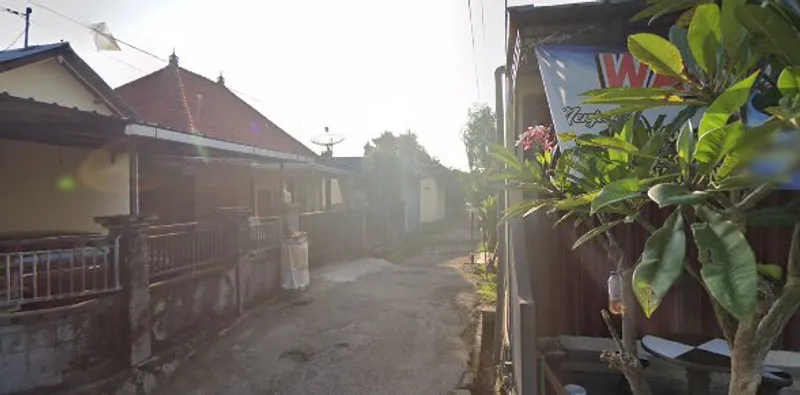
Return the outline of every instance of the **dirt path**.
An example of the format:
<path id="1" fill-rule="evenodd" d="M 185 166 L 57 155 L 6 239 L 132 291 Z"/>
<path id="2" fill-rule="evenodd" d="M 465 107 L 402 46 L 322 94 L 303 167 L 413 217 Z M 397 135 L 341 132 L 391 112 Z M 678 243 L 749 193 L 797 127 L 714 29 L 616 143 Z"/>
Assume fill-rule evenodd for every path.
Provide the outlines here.
<path id="1" fill-rule="evenodd" d="M 328 265 L 313 273 L 309 304 L 279 303 L 256 312 L 202 355 L 187 364 L 160 393 L 166 395 L 235 394 L 239 395 L 378 394 L 428 395 L 445 394 L 457 387 L 467 369 L 470 347 L 461 339 L 469 323 L 469 311 L 476 299 L 474 286 L 466 280 L 460 268 L 468 251 L 469 229 L 458 229 L 427 236 L 419 254 L 400 263 L 377 259 L 367 259 Z"/>

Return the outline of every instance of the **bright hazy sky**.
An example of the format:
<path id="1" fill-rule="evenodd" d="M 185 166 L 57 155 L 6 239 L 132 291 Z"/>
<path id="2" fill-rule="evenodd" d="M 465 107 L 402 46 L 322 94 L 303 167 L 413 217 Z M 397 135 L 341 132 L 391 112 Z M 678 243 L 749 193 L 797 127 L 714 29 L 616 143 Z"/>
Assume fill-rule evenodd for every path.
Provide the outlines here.
<path id="1" fill-rule="evenodd" d="M 320 149 L 309 142 L 327 126 L 347 139 L 334 149 L 337 156 L 361 156 L 365 142 L 387 129 L 399 133 L 409 129 L 419 135 L 422 144 L 446 165 L 466 169 L 466 157 L 459 136 L 470 106 L 475 102 L 493 103 L 493 70 L 503 62 L 505 23 L 503 0 L 472 0 L 472 9 L 476 56 L 473 56 L 467 0 L 266 0 L 262 1 L 160 0 L 38 0 L 42 4 L 84 23 L 106 22 L 114 36 L 166 59 L 175 47 L 181 66 L 214 80 L 222 70 L 228 87 L 244 93 L 243 98 L 299 140 L 319 153 Z M 113 88 L 163 67 L 164 63 L 124 46 L 122 52 L 98 53 L 88 30 L 32 4 L 31 44 L 43 44 L 66 40 Z M 0 11 L 0 49 L 6 48 L 23 29 L 23 19 Z M 24 10 L 27 0 L 0 0 L 0 6 Z M 476 65 L 480 86 L 476 89 Z M 527 2 L 510 0 L 510 5 Z"/>

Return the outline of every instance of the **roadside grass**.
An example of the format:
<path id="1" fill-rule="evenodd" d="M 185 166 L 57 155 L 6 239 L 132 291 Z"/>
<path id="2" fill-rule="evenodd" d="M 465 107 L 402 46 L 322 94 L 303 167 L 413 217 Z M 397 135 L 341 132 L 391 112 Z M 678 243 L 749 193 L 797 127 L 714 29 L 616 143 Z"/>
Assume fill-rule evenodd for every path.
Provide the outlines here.
<path id="1" fill-rule="evenodd" d="M 481 302 L 485 304 L 493 304 L 496 302 L 497 290 L 497 275 L 494 273 L 484 273 L 476 275 L 478 293 L 481 299 Z"/>

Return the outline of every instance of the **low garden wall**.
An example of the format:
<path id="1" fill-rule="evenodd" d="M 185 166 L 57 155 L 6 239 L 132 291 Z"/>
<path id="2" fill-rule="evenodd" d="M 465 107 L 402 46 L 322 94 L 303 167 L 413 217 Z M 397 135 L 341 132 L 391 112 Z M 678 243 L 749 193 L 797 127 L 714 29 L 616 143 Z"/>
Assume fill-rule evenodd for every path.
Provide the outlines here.
<path id="1" fill-rule="evenodd" d="M 106 296 L 65 306 L 0 315 L 0 393 L 52 393 L 58 389 L 96 380 L 125 365 L 119 358 L 127 345 L 119 342 L 123 329 L 120 318 L 121 307 L 119 295 L 115 293 Z"/>
<path id="2" fill-rule="evenodd" d="M 156 353 L 171 346 L 198 331 L 224 320 L 233 318 L 240 312 L 262 301 L 277 291 L 280 266 L 280 258 L 277 248 L 266 252 L 249 254 L 241 258 L 236 262 L 230 262 L 159 282 L 150 285 L 150 302 L 152 351 Z"/>

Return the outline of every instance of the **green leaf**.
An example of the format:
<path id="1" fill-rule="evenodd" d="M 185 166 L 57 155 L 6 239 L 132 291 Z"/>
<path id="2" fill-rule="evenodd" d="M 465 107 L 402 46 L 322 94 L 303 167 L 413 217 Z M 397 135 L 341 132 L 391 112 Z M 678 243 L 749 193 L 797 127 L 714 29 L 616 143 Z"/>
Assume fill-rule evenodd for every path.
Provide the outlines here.
<path id="1" fill-rule="evenodd" d="M 616 139 L 623 141 L 630 144 L 635 148 L 635 145 L 632 144 L 634 131 L 634 125 L 636 121 L 636 116 L 631 116 L 625 123 L 622 128 L 618 136 L 615 136 Z M 613 161 L 624 163 L 628 163 L 629 159 L 629 155 L 626 151 L 618 150 L 608 150 L 609 158 Z"/>
<path id="2" fill-rule="evenodd" d="M 566 221 L 572 218 L 576 215 L 577 212 L 573 211 L 569 211 L 561 217 L 554 223 L 553 228 L 557 227 L 557 226 Z"/>
<path id="3" fill-rule="evenodd" d="M 687 69 L 691 74 L 699 75 L 698 71 L 700 70 L 694 57 L 691 52 L 688 39 L 688 29 L 676 25 L 671 27 L 669 33 L 669 39 L 680 51 Z"/>
<path id="4" fill-rule="evenodd" d="M 695 160 L 698 164 L 697 173 L 701 175 L 708 175 L 730 151 L 734 148 L 745 131 L 744 126 L 741 121 L 738 121 L 713 130 L 707 133 L 698 140 L 694 155 Z"/>
<path id="5" fill-rule="evenodd" d="M 651 17 L 650 22 L 651 23 L 659 17 L 672 12 L 679 11 L 692 6 L 695 4 L 695 0 L 662 0 L 654 3 L 649 7 L 641 11 L 632 17 L 631 21 L 636 21 Z"/>
<path id="6" fill-rule="evenodd" d="M 796 50 L 800 47 L 800 34 L 784 19 L 773 10 L 769 8 L 765 8 L 754 4 L 748 4 L 738 9 L 737 16 L 740 22 L 751 32 L 756 33 L 765 39 L 768 44 L 765 49 L 770 53 L 780 56 L 784 61 L 794 65 L 800 64 L 800 51 Z"/>
<path id="7" fill-rule="evenodd" d="M 696 8 L 694 7 L 687 10 L 680 15 L 676 21 L 674 25 L 685 28 L 688 28 L 694 15 Z"/>
<path id="8" fill-rule="evenodd" d="M 726 191 L 744 189 L 748 188 L 752 188 L 763 183 L 761 179 L 755 177 L 743 175 L 738 175 L 726 178 L 714 186 L 715 191 Z"/>
<path id="9" fill-rule="evenodd" d="M 593 214 L 604 207 L 622 201 L 634 198 L 640 196 L 642 191 L 639 185 L 639 179 L 629 178 L 627 179 L 618 180 L 605 186 L 597 196 L 591 201 L 591 214 Z"/>
<path id="10" fill-rule="evenodd" d="M 528 200 L 524 200 L 513 205 L 505 209 L 503 218 L 501 218 L 500 223 L 505 223 L 512 219 L 528 216 L 534 212 L 550 206 L 554 203 L 554 199 L 532 199 Z"/>
<path id="11" fill-rule="evenodd" d="M 688 38 L 691 51 L 700 68 L 706 72 L 712 75 L 716 74 L 722 47 L 722 36 L 720 18 L 720 10 L 716 4 L 704 4 L 697 7 L 688 30 Z"/>
<path id="12" fill-rule="evenodd" d="M 765 277 L 770 278 L 774 280 L 780 281 L 783 276 L 783 270 L 781 266 L 773 264 L 757 264 L 757 270 L 759 274 Z"/>
<path id="13" fill-rule="evenodd" d="M 622 105 L 614 109 L 606 111 L 600 114 L 597 118 L 612 118 L 618 116 L 646 110 L 654 108 L 662 107 L 669 104 L 667 102 L 663 102 L 651 100 L 643 104 L 639 102 L 635 105 Z"/>
<path id="14" fill-rule="evenodd" d="M 586 193 L 586 194 L 570 197 L 560 200 L 555 203 L 554 207 L 559 210 L 572 210 L 577 209 L 581 207 L 589 206 L 593 200 L 600 192 L 596 191 L 597 192 Z"/>
<path id="15" fill-rule="evenodd" d="M 651 135 L 649 139 L 644 145 L 641 151 L 642 155 L 637 158 L 635 174 L 639 177 L 646 177 L 651 174 L 651 170 L 653 169 L 653 164 L 659 159 L 656 155 L 662 150 L 665 144 L 667 144 L 671 136 L 671 133 L 666 131 L 656 131 Z"/>
<path id="16" fill-rule="evenodd" d="M 624 222 L 624 219 L 609 222 L 592 229 L 585 233 L 572 245 L 572 251 L 578 248 L 585 243 L 593 239 L 598 236 L 603 234 L 609 231 L 614 227 Z"/>
<path id="17" fill-rule="evenodd" d="M 634 293 L 647 318 L 650 318 L 670 289 L 680 276 L 686 251 L 686 236 L 684 230 L 684 221 L 678 208 L 665 222 L 663 226 L 652 234 L 646 242 L 640 263 L 635 267 L 632 280 Z"/>
<path id="18" fill-rule="evenodd" d="M 791 67 L 786 67 L 781 73 L 778 80 L 778 88 L 784 96 L 791 97 L 800 94 L 800 66 L 793 66 Z"/>
<path id="19" fill-rule="evenodd" d="M 693 127 L 690 119 L 684 124 L 679 133 L 676 142 L 676 149 L 679 165 L 684 176 L 687 177 L 689 174 L 693 158 L 692 155 L 694 151 L 695 141 Z"/>
<path id="20" fill-rule="evenodd" d="M 711 196 L 707 193 L 702 191 L 690 191 L 683 185 L 671 183 L 665 183 L 652 186 L 647 193 L 651 200 L 658 204 L 659 208 L 671 205 L 692 205 L 700 203 L 706 200 Z"/>
<path id="21" fill-rule="evenodd" d="M 717 181 L 721 181 L 727 178 L 740 166 L 741 162 L 741 157 L 738 152 L 733 150 L 727 154 L 721 164 L 717 170 L 716 175 Z"/>
<path id="22" fill-rule="evenodd" d="M 639 87 L 616 87 L 612 88 L 604 88 L 591 90 L 581 93 L 581 96 L 586 96 L 594 98 L 598 98 L 601 97 L 609 99 L 665 99 L 676 93 L 674 89 L 670 88 L 663 88 L 659 87 L 655 88 Z"/>
<path id="23" fill-rule="evenodd" d="M 725 125 L 733 114 L 739 111 L 741 107 L 745 105 L 750 95 L 750 91 L 760 72 L 761 71 L 757 71 L 746 78 L 733 85 L 718 96 L 709 107 L 701 120 L 698 130 L 698 138 L 701 138 L 710 131 L 721 127 Z"/>
<path id="24" fill-rule="evenodd" d="M 702 264 L 701 275 L 712 297 L 719 302 L 722 307 L 738 319 L 742 320 L 752 314 L 756 305 L 758 286 L 758 276 L 755 256 L 744 235 L 730 222 L 716 217 L 710 209 L 701 206 L 697 211 L 698 215 L 705 220 L 710 222 L 702 222 L 693 224 L 692 229 L 698 250 L 698 255 Z"/>
<path id="25" fill-rule="evenodd" d="M 591 146 L 603 148 L 611 150 L 616 150 L 628 153 L 638 153 L 638 148 L 632 144 L 624 140 L 612 137 L 604 136 L 599 136 L 593 137 L 589 136 L 583 137 L 576 138 L 576 142 L 581 145 Z"/>
<path id="26" fill-rule="evenodd" d="M 495 159 L 504 164 L 511 170 L 515 170 L 519 172 L 523 172 L 523 165 L 521 161 L 517 158 L 515 152 L 503 146 L 495 144 L 490 148 L 490 152 Z"/>
<path id="27" fill-rule="evenodd" d="M 639 33 L 628 36 L 628 48 L 635 58 L 641 62 L 646 64 L 656 73 L 666 76 L 681 78 L 684 70 L 684 66 L 680 51 L 672 43 L 657 35 L 649 33 Z"/>
<path id="28" fill-rule="evenodd" d="M 746 4 L 746 0 L 722 0 L 721 7 L 721 15 L 720 13 L 722 39 L 726 52 L 732 56 L 738 53 L 747 32 L 736 17 L 737 10 Z"/>

